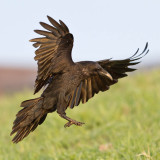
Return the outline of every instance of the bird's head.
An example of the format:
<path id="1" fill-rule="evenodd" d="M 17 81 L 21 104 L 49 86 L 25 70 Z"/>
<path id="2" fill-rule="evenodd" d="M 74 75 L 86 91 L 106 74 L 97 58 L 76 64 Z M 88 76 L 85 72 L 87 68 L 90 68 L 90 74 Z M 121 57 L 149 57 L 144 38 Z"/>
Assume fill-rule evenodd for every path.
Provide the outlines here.
<path id="1" fill-rule="evenodd" d="M 113 80 L 113 79 L 109 72 L 108 72 L 102 67 L 97 63 L 95 62 L 89 62 L 87 65 L 86 70 L 84 69 L 87 75 L 88 73 L 88 76 L 94 76 L 99 75 L 105 77 L 106 77 L 111 80 Z"/>

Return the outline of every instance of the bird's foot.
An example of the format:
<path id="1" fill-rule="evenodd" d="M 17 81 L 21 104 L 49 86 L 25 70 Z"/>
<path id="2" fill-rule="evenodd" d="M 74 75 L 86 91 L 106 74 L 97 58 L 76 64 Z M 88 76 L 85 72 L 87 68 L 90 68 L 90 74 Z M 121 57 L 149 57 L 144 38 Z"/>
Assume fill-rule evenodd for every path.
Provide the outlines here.
<path id="1" fill-rule="evenodd" d="M 80 122 L 74 120 L 72 121 L 67 122 L 64 126 L 65 128 L 68 127 L 69 127 L 73 124 L 79 126 L 81 126 L 86 123 Z"/>

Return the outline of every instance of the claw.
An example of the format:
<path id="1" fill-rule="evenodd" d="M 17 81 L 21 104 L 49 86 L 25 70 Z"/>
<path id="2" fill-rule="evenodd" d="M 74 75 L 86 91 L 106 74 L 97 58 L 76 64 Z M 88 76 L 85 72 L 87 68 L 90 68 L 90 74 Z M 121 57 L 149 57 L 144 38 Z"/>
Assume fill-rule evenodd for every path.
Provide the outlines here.
<path id="1" fill-rule="evenodd" d="M 68 122 L 64 125 L 65 129 L 66 127 L 70 127 L 72 124 L 72 122 L 68 121 L 70 122 Z"/>
<path id="2" fill-rule="evenodd" d="M 86 123 L 74 121 L 70 121 L 68 122 L 63 126 L 66 127 L 64 128 L 69 127 L 73 124 L 79 126 L 81 126 Z"/>

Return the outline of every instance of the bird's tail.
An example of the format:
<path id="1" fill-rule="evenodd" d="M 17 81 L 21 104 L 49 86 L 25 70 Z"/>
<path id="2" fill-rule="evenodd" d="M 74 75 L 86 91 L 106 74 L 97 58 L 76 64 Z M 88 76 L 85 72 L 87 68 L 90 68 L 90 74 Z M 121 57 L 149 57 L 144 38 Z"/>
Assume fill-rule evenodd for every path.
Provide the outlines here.
<path id="1" fill-rule="evenodd" d="M 35 130 L 37 127 L 39 125 L 43 123 L 47 115 L 47 110 L 43 109 L 43 97 L 39 97 L 39 98 L 29 100 L 21 102 L 21 107 L 25 107 L 17 113 L 15 121 L 13 122 L 13 126 L 12 130 L 11 135 L 17 132 L 15 136 L 12 141 L 15 143 L 17 143 L 26 137 L 30 132 Z"/>

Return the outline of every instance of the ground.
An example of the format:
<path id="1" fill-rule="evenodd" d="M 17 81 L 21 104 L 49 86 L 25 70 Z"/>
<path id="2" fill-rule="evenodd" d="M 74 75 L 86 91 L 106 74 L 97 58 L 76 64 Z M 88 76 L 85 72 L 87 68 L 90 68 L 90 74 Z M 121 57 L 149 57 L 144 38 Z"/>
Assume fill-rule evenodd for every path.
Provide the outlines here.
<path id="1" fill-rule="evenodd" d="M 151 71 L 144 71 L 120 80 L 119 83 L 111 87 L 109 91 L 97 95 L 87 103 L 74 108 L 73 110 L 69 109 L 67 110 L 67 114 L 71 117 L 79 121 L 87 123 L 83 127 L 72 126 L 68 128 L 63 127 L 66 121 L 59 117 L 57 113 L 49 114 L 45 122 L 26 138 L 21 142 L 17 144 L 13 144 L 9 135 L 11 131 L 12 123 L 15 118 L 15 114 L 20 108 L 19 106 L 21 101 L 38 96 L 32 96 L 32 92 L 26 91 L 12 95 L 7 95 L 0 98 L 0 132 L 1 136 L 0 141 L 0 159 L 3 160 L 77 160 L 156 160 L 160 159 L 160 70 L 156 69 Z"/>

